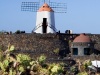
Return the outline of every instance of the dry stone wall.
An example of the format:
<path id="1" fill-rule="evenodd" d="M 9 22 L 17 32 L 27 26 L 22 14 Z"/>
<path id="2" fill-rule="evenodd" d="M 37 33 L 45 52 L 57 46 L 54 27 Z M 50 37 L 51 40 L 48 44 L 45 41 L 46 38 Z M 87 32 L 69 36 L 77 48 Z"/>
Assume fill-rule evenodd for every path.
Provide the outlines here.
<path id="1" fill-rule="evenodd" d="M 80 35 L 78 34 L 64 34 L 60 33 L 52 34 L 42 34 L 30 33 L 27 33 L 23 34 L 0 34 L 0 47 L 4 49 L 2 50 L 6 50 L 9 43 L 10 44 L 15 46 L 15 53 L 24 53 L 32 55 L 37 57 L 38 56 L 42 54 L 44 54 L 50 58 L 59 58 L 60 55 L 64 56 L 68 53 L 70 52 L 70 44 L 76 36 Z M 98 51 L 100 51 L 100 35 L 98 34 L 87 34 L 87 36 L 89 36 L 92 40 L 94 44 L 94 48 L 98 54 L 97 50 Z M 58 50 L 60 51 L 57 51 Z"/>
<path id="2" fill-rule="evenodd" d="M 1 36 L 0 34 L 0 45 L 4 50 L 8 48 L 6 47 L 10 44 L 15 46 L 15 53 L 20 53 L 18 52 L 23 53 L 25 53 L 33 55 L 37 57 L 38 56 L 41 54 L 47 54 L 45 55 L 51 58 L 55 57 L 59 57 L 58 56 L 59 53 L 55 53 L 54 49 L 55 51 L 56 49 L 60 50 L 58 52 L 61 50 L 68 50 L 67 47 L 67 41 L 62 41 L 64 40 L 59 39 L 59 35 L 57 34 L 9 34 L 11 35 L 6 34 L 2 34 Z"/>

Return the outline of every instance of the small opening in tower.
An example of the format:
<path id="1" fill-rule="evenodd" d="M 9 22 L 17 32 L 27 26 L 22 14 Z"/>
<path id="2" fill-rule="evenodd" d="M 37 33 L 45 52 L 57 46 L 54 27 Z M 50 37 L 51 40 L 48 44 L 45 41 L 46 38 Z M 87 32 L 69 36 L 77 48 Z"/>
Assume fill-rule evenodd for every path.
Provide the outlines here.
<path id="1" fill-rule="evenodd" d="M 47 18 L 43 18 L 43 22 L 42 27 L 43 33 L 47 33 Z"/>

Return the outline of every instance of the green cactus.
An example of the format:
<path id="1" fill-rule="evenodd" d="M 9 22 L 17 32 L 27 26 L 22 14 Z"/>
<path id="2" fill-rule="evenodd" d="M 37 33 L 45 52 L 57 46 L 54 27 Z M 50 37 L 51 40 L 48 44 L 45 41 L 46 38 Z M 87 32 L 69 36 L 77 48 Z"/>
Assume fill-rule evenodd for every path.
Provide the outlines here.
<path id="1" fill-rule="evenodd" d="M 14 49 L 14 45 L 9 46 L 11 45 L 9 45 L 7 50 L 5 52 L 8 54 L 5 54 L 5 58 L 2 51 L 0 51 L 0 70 L 3 72 L 2 75 L 14 75 L 18 74 L 21 75 L 21 74 L 26 72 L 27 69 L 34 73 L 37 73 L 37 75 L 45 75 L 43 74 L 48 75 L 54 75 L 59 74 L 63 72 L 63 63 L 61 64 L 54 64 L 56 63 L 53 64 L 45 63 L 46 57 L 45 55 L 41 55 L 41 56 L 36 59 L 38 60 L 34 60 L 28 55 L 22 54 L 18 54 L 14 56 L 16 57 L 13 61 L 13 57 L 10 56 L 10 51 L 11 53 Z M 11 64 L 9 68 L 9 65 L 11 63 L 13 64 Z M 8 67 L 8 71 L 7 69 Z M 17 66 L 14 66 L 15 65 Z"/>
<path id="2" fill-rule="evenodd" d="M 46 59 L 46 56 L 45 55 L 41 55 L 38 59 L 39 63 L 44 63 Z"/>
<path id="3" fill-rule="evenodd" d="M 24 66 L 19 66 L 19 70 L 20 72 L 24 72 L 25 71 Z"/>
<path id="4" fill-rule="evenodd" d="M 9 51 L 13 51 L 15 49 L 14 45 L 11 45 L 9 49 Z"/>

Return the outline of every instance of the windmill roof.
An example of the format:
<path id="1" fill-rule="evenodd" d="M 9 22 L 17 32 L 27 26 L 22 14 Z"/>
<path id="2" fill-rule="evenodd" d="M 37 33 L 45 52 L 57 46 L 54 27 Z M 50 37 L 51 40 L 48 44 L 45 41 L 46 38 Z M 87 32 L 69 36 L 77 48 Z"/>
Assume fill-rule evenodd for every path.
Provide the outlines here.
<path id="1" fill-rule="evenodd" d="M 46 3 L 45 3 L 39 8 L 38 12 L 45 11 L 54 12 L 52 8 Z"/>

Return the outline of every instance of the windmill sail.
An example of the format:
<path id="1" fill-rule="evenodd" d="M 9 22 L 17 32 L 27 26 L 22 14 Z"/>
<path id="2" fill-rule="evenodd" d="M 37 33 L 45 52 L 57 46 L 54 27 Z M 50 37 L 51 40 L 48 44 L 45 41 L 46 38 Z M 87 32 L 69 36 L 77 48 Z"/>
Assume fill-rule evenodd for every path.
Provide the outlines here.
<path id="1" fill-rule="evenodd" d="M 26 11 L 37 12 L 38 8 L 39 10 L 40 2 L 22 2 L 21 9 L 22 11 Z M 49 6 L 55 11 L 53 12 L 60 13 L 66 13 L 67 11 L 67 4 L 66 3 L 62 3 L 50 2 L 49 0 Z"/>
<path id="2" fill-rule="evenodd" d="M 60 13 L 66 13 L 67 11 L 67 4 L 65 3 L 61 3 L 51 2 L 49 3 L 50 7 L 55 11 L 53 12 Z"/>
<path id="3" fill-rule="evenodd" d="M 27 11 L 36 12 L 38 10 L 39 6 L 39 2 L 22 2 L 21 9 L 23 11 Z"/>

